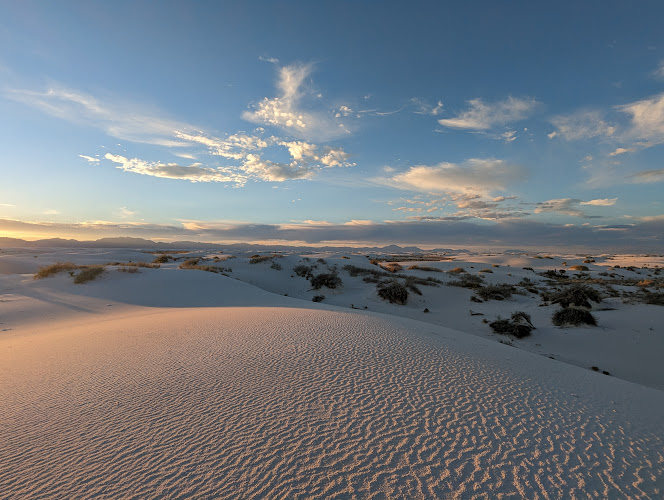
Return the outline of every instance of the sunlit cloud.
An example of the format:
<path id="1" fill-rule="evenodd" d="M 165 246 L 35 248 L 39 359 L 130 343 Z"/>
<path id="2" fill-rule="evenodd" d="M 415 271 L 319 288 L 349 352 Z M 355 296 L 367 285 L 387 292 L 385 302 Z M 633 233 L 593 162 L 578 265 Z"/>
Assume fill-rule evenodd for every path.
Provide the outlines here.
<path id="1" fill-rule="evenodd" d="M 328 140 L 346 135 L 350 132 L 345 125 L 334 120 L 330 112 L 305 109 L 303 104 L 304 98 L 313 94 L 311 90 L 307 88 L 306 83 L 313 69 L 311 64 L 293 64 L 279 68 L 277 86 L 279 93 L 277 97 L 270 98 L 266 97 L 243 113 L 243 118 L 251 122 L 266 125 L 274 126 L 286 131 L 290 134 L 312 140 Z"/>
<path id="2" fill-rule="evenodd" d="M 530 98 L 515 98 L 510 96 L 507 99 L 493 103 L 486 103 L 480 98 L 473 99 L 468 101 L 469 109 L 459 114 L 453 118 L 441 119 L 437 122 L 443 126 L 453 128 L 467 130 L 487 130 L 497 125 L 503 125 L 525 119 L 534 111 L 538 104 L 537 100 Z"/>
<path id="3" fill-rule="evenodd" d="M 616 202 L 618 198 L 606 199 L 596 199 L 587 201 L 571 198 L 565 198 L 561 199 L 553 199 L 537 203 L 534 212 L 537 214 L 542 213 L 553 212 L 574 217 L 589 218 L 601 218 L 602 216 L 588 214 L 578 207 L 582 205 L 601 207 L 613 206 Z"/>
<path id="4" fill-rule="evenodd" d="M 581 200 L 580 205 L 603 206 L 613 206 L 617 202 L 618 198 L 612 198 L 610 199 L 606 198 L 604 199 L 597 199 L 586 201 L 582 201 Z"/>
<path id="5" fill-rule="evenodd" d="M 92 157 L 84 155 L 77 155 L 81 158 L 85 160 L 91 164 L 98 164 L 100 160 L 99 158 Z"/>
<path id="6" fill-rule="evenodd" d="M 613 157 L 614 156 L 622 155 L 623 154 L 635 152 L 637 150 L 634 148 L 628 148 L 618 147 L 618 148 L 613 151 L 614 152 L 609 153 L 609 156 Z"/>
<path id="7" fill-rule="evenodd" d="M 664 93 L 632 103 L 616 107 L 618 110 L 631 116 L 631 126 L 626 133 L 629 136 L 644 140 L 653 140 L 659 142 L 664 141 Z"/>
<path id="8" fill-rule="evenodd" d="M 443 163 L 433 166 L 414 166 L 404 173 L 396 175 L 389 179 L 389 184 L 397 188 L 434 192 L 483 193 L 503 190 L 511 184 L 524 180 L 527 176 L 526 169 L 518 165 L 496 159 L 469 159 L 462 163 Z"/>

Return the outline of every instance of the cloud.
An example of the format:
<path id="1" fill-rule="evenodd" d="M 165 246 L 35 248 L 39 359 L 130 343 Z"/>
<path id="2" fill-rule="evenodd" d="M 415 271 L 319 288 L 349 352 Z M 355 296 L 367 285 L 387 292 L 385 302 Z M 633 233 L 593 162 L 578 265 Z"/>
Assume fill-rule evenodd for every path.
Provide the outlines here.
<path id="1" fill-rule="evenodd" d="M 587 201 L 571 198 L 565 198 L 561 199 L 554 199 L 537 203 L 534 212 L 537 213 L 542 213 L 553 212 L 575 217 L 590 218 L 600 218 L 603 216 L 590 215 L 578 208 L 580 205 L 597 206 L 602 207 L 614 205 L 618 198 L 608 199 L 598 199 Z"/>
<path id="2" fill-rule="evenodd" d="M 640 172 L 633 174 L 628 177 L 634 183 L 653 183 L 657 182 L 664 181 L 664 168 L 660 169 L 650 170 Z"/>
<path id="3" fill-rule="evenodd" d="M 609 154 L 611 157 L 624 154 L 627 153 L 635 152 L 637 150 L 634 148 L 628 148 L 618 147 L 617 149 L 610 153 Z"/>
<path id="4" fill-rule="evenodd" d="M 439 100 L 435 106 L 433 106 L 422 100 L 418 98 L 411 98 L 410 101 L 417 109 L 413 113 L 419 114 L 423 114 L 436 116 L 440 114 L 444 107 L 443 103 Z"/>
<path id="5" fill-rule="evenodd" d="M 538 250 L 551 249 L 605 252 L 659 252 L 664 244 L 664 216 L 652 216 L 634 224 L 610 226 L 574 225 L 561 225 L 523 219 L 511 219 L 479 224 L 457 218 L 449 220 L 435 219 L 382 222 L 360 221 L 338 224 L 261 224 L 196 221 L 162 225 L 131 222 L 96 221 L 73 223 L 31 222 L 0 218 L 0 231 L 24 237 L 38 238 L 59 236 L 64 237 L 91 238 L 127 236 L 141 237 L 164 241 L 182 240 L 216 242 L 259 242 L 304 243 L 312 245 L 379 245 L 396 244 L 429 247 L 457 247 L 472 246 L 498 248 L 529 248 L 522 237 L 526 233 L 533 244 L 529 246 Z"/>
<path id="6" fill-rule="evenodd" d="M 246 182 L 246 178 L 226 168 L 218 168 L 218 169 L 203 167 L 198 162 L 188 166 L 184 166 L 174 163 L 147 162 L 136 158 L 130 159 L 123 156 L 106 153 L 105 158 L 117 164 L 119 169 L 128 172 L 168 179 L 187 180 L 193 182 L 231 182 L 242 185 Z"/>
<path id="7" fill-rule="evenodd" d="M 101 129 L 113 137 L 134 142 L 181 148 L 189 143 L 174 139 L 174 131 L 193 129 L 190 125 L 160 116 L 156 113 L 145 110 L 140 104 L 121 102 L 105 103 L 94 97 L 78 91 L 55 85 L 44 91 L 35 91 L 23 89 L 10 89 L 5 91 L 5 95 L 9 98 L 40 110 L 45 113 L 70 122 Z"/>
<path id="8" fill-rule="evenodd" d="M 9 208 L 11 207 L 15 207 L 15 205 L 14 204 L 0 203 L 0 207 L 5 207 Z"/>
<path id="9" fill-rule="evenodd" d="M 275 64 L 279 63 L 279 59 L 271 57 L 261 56 L 260 55 L 258 59 L 263 62 L 267 62 L 270 63 Z"/>
<path id="10" fill-rule="evenodd" d="M 413 166 L 407 172 L 394 176 L 389 180 L 389 184 L 400 189 L 411 189 L 429 192 L 482 193 L 505 189 L 508 185 L 523 180 L 527 177 L 527 172 L 523 167 L 496 159 L 470 159 L 460 164 L 452 163 L 443 163 L 433 166 Z"/>
<path id="11" fill-rule="evenodd" d="M 603 199 L 597 199 L 586 201 L 581 201 L 580 203 L 581 205 L 602 206 L 612 206 L 617 202 L 618 198 L 614 198 L 610 199 L 607 198 Z"/>
<path id="12" fill-rule="evenodd" d="M 447 127 L 466 130 L 487 130 L 496 125 L 503 125 L 524 119 L 531 114 L 539 103 L 535 99 L 529 98 L 520 99 L 509 96 L 507 99 L 493 103 L 485 103 L 479 98 L 468 101 L 470 108 L 453 118 L 442 119 L 438 120 L 439 124 Z"/>
<path id="13" fill-rule="evenodd" d="M 312 71 L 312 64 L 293 64 L 279 68 L 277 86 L 279 93 L 277 97 L 270 98 L 266 97 L 243 113 L 243 118 L 251 122 L 278 127 L 285 130 L 289 133 L 301 137 L 314 140 L 328 140 L 349 134 L 349 130 L 342 124 L 334 120 L 325 112 L 304 109 L 303 104 L 304 97 L 314 94 L 306 87 L 305 83 Z"/>
<path id="14" fill-rule="evenodd" d="M 99 158 L 96 158 L 84 155 L 77 155 L 82 158 L 91 164 L 98 164 L 100 160 Z"/>
<path id="15" fill-rule="evenodd" d="M 627 135 L 636 138 L 654 140 L 658 142 L 664 141 L 664 92 L 658 95 L 632 103 L 616 107 L 616 109 L 631 116 L 631 128 L 627 131 Z"/>
<path id="16" fill-rule="evenodd" d="M 606 122 L 602 113 L 598 111 L 580 111 L 573 114 L 564 116 L 557 116 L 551 119 L 551 122 L 557 130 L 547 135 L 551 139 L 560 136 L 569 141 L 593 138 L 594 137 L 610 137 L 614 135 L 616 131 L 616 127 Z"/>
<path id="17" fill-rule="evenodd" d="M 664 60 L 661 60 L 657 68 L 653 71 L 652 75 L 657 79 L 663 79 L 664 81 Z"/>
<path id="18" fill-rule="evenodd" d="M 501 134 L 500 133 L 500 138 L 502 138 L 506 144 L 514 141 L 517 137 L 516 136 L 516 130 L 510 130 L 512 131 L 507 131 Z"/>

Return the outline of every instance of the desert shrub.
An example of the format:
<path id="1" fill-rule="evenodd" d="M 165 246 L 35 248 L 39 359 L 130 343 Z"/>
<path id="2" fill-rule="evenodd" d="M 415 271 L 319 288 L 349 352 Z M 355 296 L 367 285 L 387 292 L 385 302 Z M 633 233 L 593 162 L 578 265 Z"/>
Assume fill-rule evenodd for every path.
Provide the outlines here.
<path id="1" fill-rule="evenodd" d="M 171 260 L 175 260 L 174 259 L 171 255 L 163 254 L 159 256 L 153 261 L 153 263 L 158 264 L 162 264 L 167 263 Z"/>
<path id="2" fill-rule="evenodd" d="M 93 280 L 97 278 L 102 275 L 105 271 L 104 266 L 86 266 L 80 270 L 74 279 L 74 284 L 82 284 Z"/>
<path id="3" fill-rule="evenodd" d="M 278 271 L 283 269 L 282 265 L 277 262 L 272 262 L 271 266 L 271 269 L 278 270 Z"/>
<path id="4" fill-rule="evenodd" d="M 297 264 L 293 269 L 293 273 L 294 271 L 296 275 L 310 279 L 312 276 L 312 268 L 313 267 L 302 264 Z"/>
<path id="5" fill-rule="evenodd" d="M 643 298 L 644 303 L 649 304 L 656 305 L 660 305 L 664 306 L 664 293 L 654 293 L 646 292 L 644 295 L 644 300 Z"/>
<path id="6" fill-rule="evenodd" d="M 454 274 L 456 275 L 461 274 L 466 272 L 464 268 L 460 267 L 457 267 L 447 271 L 450 274 Z"/>
<path id="7" fill-rule="evenodd" d="M 347 256 L 343 256 L 340 258 L 345 259 L 349 259 L 351 258 Z"/>
<path id="8" fill-rule="evenodd" d="M 498 319 L 490 323 L 489 325 L 495 333 L 506 335 L 511 335 L 517 338 L 523 338 L 529 336 L 535 327 L 532 324 L 530 315 L 524 312 L 518 311 L 519 312 L 514 312 L 509 320 L 503 319 Z"/>
<path id="9" fill-rule="evenodd" d="M 251 264 L 255 264 L 264 262 L 271 261 L 273 260 L 275 256 L 274 255 L 266 256 L 255 255 L 250 258 L 249 263 Z"/>
<path id="10" fill-rule="evenodd" d="M 312 288 L 317 290 L 324 286 L 328 288 L 333 289 L 337 288 L 342 285 L 342 280 L 337 274 L 333 273 L 323 273 L 312 277 L 310 281 Z"/>
<path id="11" fill-rule="evenodd" d="M 41 279 L 53 276 L 61 272 L 66 271 L 72 271 L 80 268 L 76 264 L 69 262 L 59 262 L 48 266 L 41 267 L 38 271 L 34 276 L 34 279 Z"/>
<path id="12" fill-rule="evenodd" d="M 500 264 L 494 264 L 496 263 L 492 264 L 492 267 L 497 268 L 501 267 L 500 266 Z"/>
<path id="13" fill-rule="evenodd" d="M 135 274 L 140 272 L 138 268 L 139 267 L 122 267 L 118 269 L 116 269 L 120 272 Z"/>
<path id="14" fill-rule="evenodd" d="M 134 262 L 109 262 L 105 265 L 110 266 L 118 266 L 131 267 L 154 268 L 160 268 L 160 263 Z"/>
<path id="15" fill-rule="evenodd" d="M 188 269 L 195 268 L 200 260 L 200 258 L 191 258 L 193 259 L 188 259 L 183 262 L 179 267 L 182 269 Z"/>
<path id="16" fill-rule="evenodd" d="M 493 270 L 486 268 L 487 269 L 483 269 L 478 272 L 482 273 L 493 273 Z"/>
<path id="17" fill-rule="evenodd" d="M 405 305 L 408 299 L 408 289 L 404 285 L 397 281 L 393 281 L 379 285 L 377 292 L 382 299 L 387 300 L 391 303 L 395 303 Z"/>
<path id="18" fill-rule="evenodd" d="M 317 261 L 319 263 L 326 266 L 327 262 L 326 260 L 322 258 L 318 258 Z"/>
<path id="19" fill-rule="evenodd" d="M 453 281 L 448 282 L 447 285 L 452 286 L 474 289 L 480 288 L 483 282 L 482 277 L 468 274 L 463 274 L 459 276 L 459 280 Z"/>
<path id="20" fill-rule="evenodd" d="M 395 273 L 402 270 L 403 268 L 401 265 L 395 262 L 391 262 L 381 266 L 382 268 L 392 273 Z"/>
<path id="21" fill-rule="evenodd" d="M 407 268 L 410 270 L 418 270 L 430 272 L 444 272 L 444 271 L 438 268 L 426 266 L 422 266 L 414 265 Z"/>
<path id="22" fill-rule="evenodd" d="M 551 300 L 553 303 L 560 304 L 564 309 L 571 305 L 577 307 L 582 307 L 590 309 L 592 307 L 590 302 L 600 303 L 602 299 L 599 293 L 591 287 L 586 285 L 575 285 L 552 295 Z"/>
<path id="23" fill-rule="evenodd" d="M 406 279 L 405 282 L 405 286 L 411 291 L 416 294 L 421 296 L 422 294 L 421 290 L 416 286 L 416 280 L 412 280 Z"/>
<path id="24" fill-rule="evenodd" d="M 486 300 L 503 300 L 511 298 L 512 294 L 516 289 L 511 285 L 502 283 L 504 284 L 488 285 L 484 287 L 479 287 L 475 292 L 481 299 Z"/>
<path id="25" fill-rule="evenodd" d="M 535 270 L 531 267 L 523 267 L 524 270 L 534 271 Z"/>
<path id="26" fill-rule="evenodd" d="M 583 261 L 584 265 L 586 263 L 592 263 L 596 262 L 595 259 L 591 258 L 588 258 Z"/>
<path id="27" fill-rule="evenodd" d="M 325 296 L 323 295 L 317 295 L 312 298 L 313 303 L 314 302 L 322 302 L 325 298 Z"/>
<path id="28" fill-rule="evenodd" d="M 596 326 L 597 322 L 595 318 L 588 310 L 574 307 L 566 307 L 555 312 L 552 317 L 552 321 L 554 325 L 563 327 L 566 326 L 574 326 L 587 325 Z"/>
<path id="29" fill-rule="evenodd" d="M 574 265 L 569 267 L 569 269 L 579 271 L 589 271 L 589 269 L 587 266 L 583 265 Z"/>

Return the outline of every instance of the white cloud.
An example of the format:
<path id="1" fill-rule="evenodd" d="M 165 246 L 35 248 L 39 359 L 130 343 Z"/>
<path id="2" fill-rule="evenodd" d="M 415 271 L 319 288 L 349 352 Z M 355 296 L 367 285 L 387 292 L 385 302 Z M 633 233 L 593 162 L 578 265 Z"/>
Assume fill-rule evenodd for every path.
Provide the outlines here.
<path id="1" fill-rule="evenodd" d="M 273 57 L 259 56 L 259 58 L 258 59 L 263 62 L 266 62 L 270 63 L 275 64 L 279 63 L 279 59 Z"/>
<path id="2" fill-rule="evenodd" d="M 614 135 L 616 131 L 616 127 L 606 122 L 602 113 L 598 111 L 580 111 L 570 115 L 558 116 L 551 119 L 551 123 L 555 126 L 557 130 L 547 135 L 551 139 L 560 135 L 567 140 L 576 140 L 587 139 L 595 137 L 610 137 Z"/>
<path id="3" fill-rule="evenodd" d="M 653 72 L 653 76 L 658 79 L 664 79 L 664 60 L 660 61 L 659 65 Z"/>
<path id="4" fill-rule="evenodd" d="M 246 178 L 228 168 L 220 168 L 216 169 L 212 168 L 204 167 L 198 162 L 188 166 L 183 166 L 173 163 L 146 162 L 137 158 L 131 159 L 118 155 L 107 153 L 105 156 L 106 159 L 118 164 L 117 168 L 129 172 L 162 178 L 183 180 L 187 180 L 193 182 L 231 182 L 242 185 L 246 182 Z"/>
<path id="5" fill-rule="evenodd" d="M 435 106 L 433 106 L 422 100 L 418 98 L 411 98 L 410 102 L 418 108 L 414 112 L 417 114 L 426 114 L 435 116 L 439 115 L 442 111 L 444 107 L 443 103 L 439 100 Z"/>
<path id="6" fill-rule="evenodd" d="M 294 64 L 280 68 L 277 84 L 280 96 L 270 98 L 265 98 L 243 114 L 244 119 L 256 123 L 275 126 L 286 130 L 290 133 L 301 137 L 316 140 L 326 140 L 345 135 L 350 132 L 344 125 L 337 123 L 325 112 L 303 109 L 302 102 L 304 97 L 313 94 L 310 90 L 306 89 L 305 81 L 312 72 L 312 65 Z"/>
<path id="7" fill-rule="evenodd" d="M 15 205 L 14 204 L 0 203 L 0 207 L 5 207 L 9 208 L 11 207 L 15 207 Z"/>
<path id="8" fill-rule="evenodd" d="M 537 100 L 530 98 L 515 98 L 510 96 L 507 99 L 493 103 L 485 103 L 479 98 L 468 101 L 470 108 L 462 113 L 453 118 L 441 119 L 437 122 L 446 127 L 468 130 L 487 130 L 496 125 L 502 125 L 521 120 L 529 116 L 538 104 Z"/>
<path id="9" fill-rule="evenodd" d="M 523 167 L 496 159 L 470 159 L 460 164 L 450 163 L 443 163 L 433 166 L 413 166 L 406 172 L 395 176 L 390 179 L 390 184 L 401 189 L 414 189 L 429 192 L 484 193 L 497 190 L 504 190 L 508 185 L 526 178 L 527 172 Z"/>
<path id="10" fill-rule="evenodd" d="M 84 155 L 77 155 L 80 157 L 85 160 L 91 164 L 98 164 L 100 160 L 98 159 L 100 158 L 96 158 Z"/>
<path id="11" fill-rule="evenodd" d="M 631 115 L 631 128 L 627 131 L 627 135 L 641 139 L 650 139 L 659 142 L 664 140 L 664 93 L 632 103 L 625 105 L 619 106 L 615 108 L 624 113 Z"/>
<path id="12" fill-rule="evenodd" d="M 516 130 L 510 130 L 512 131 L 507 131 L 501 134 L 500 135 L 500 136 L 504 141 L 506 143 L 512 142 L 517 139 L 516 134 Z"/>
<path id="13" fill-rule="evenodd" d="M 612 206 L 617 202 L 618 198 L 614 198 L 610 199 L 607 198 L 603 199 L 597 199 L 591 200 L 584 202 L 580 202 L 581 205 L 604 206 Z"/>
<path id="14" fill-rule="evenodd" d="M 104 130 L 110 136 L 134 142 L 166 146 L 187 146 L 187 143 L 174 138 L 174 131 L 192 129 L 190 125 L 160 116 L 156 113 L 145 110 L 142 106 L 135 103 L 124 103 L 120 102 L 106 103 L 94 97 L 78 91 L 58 86 L 53 86 L 43 92 L 20 89 L 5 90 L 5 95 L 11 99 L 20 102 L 67 121 L 97 128 Z"/>
<path id="15" fill-rule="evenodd" d="M 288 164 L 261 160 L 260 156 L 248 154 L 242 168 L 248 175 L 265 181 L 280 182 L 292 179 L 310 179 L 315 175 L 315 171 L 311 167 L 294 162 Z"/>
<path id="16" fill-rule="evenodd" d="M 127 218 L 132 216 L 136 214 L 136 212 L 131 210 L 126 207 L 120 207 L 119 212 L 121 218 Z"/>
<path id="17" fill-rule="evenodd" d="M 609 154 L 610 157 L 621 155 L 627 153 L 634 152 L 637 150 L 634 148 L 628 148 L 618 147 L 617 149 L 610 153 Z"/>

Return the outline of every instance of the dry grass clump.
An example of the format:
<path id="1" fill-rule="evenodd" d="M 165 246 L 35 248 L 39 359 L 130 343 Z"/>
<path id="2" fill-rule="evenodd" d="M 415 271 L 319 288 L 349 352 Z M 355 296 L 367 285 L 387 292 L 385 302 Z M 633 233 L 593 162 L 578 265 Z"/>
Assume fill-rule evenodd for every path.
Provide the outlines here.
<path id="1" fill-rule="evenodd" d="M 563 308 L 555 312 L 552 317 L 552 321 L 554 325 L 562 327 L 569 326 L 576 326 L 587 325 L 596 326 L 597 324 L 596 318 L 586 309 L 583 309 L 575 307 L 566 307 L 568 308 Z"/>
<path id="2" fill-rule="evenodd" d="M 199 265 L 201 258 L 193 258 L 185 261 L 179 266 L 180 269 L 184 269 L 191 270 L 191 269 L 223 274 L 227 272 L 232 272 L 232 268 L 226 268 L 214 266 L 206 265 Z"/>
<path id="3" fill-rule="evenodd" d="M 484 269 L 483 269 L 478 272 L 480 273 L 493 273 L 493 270 L 492 270 L 488 268 Z"/>
<path id="4" fill-rule="evenodd" d="M 331 289 L 335 289 L 341 286 L 342 282 L 341 278 L 335 273 L 323 273 L 312 277 L 310 280 L 313 289 L 318 290 L 324 286 Z"/>
<path id="5" fill-rule="evenodd" d="M 643 301 L 645 304 L 658 305 L 664 306 L 664 293 L 651 293 L 646 291 L 644 295 Z"/>
<path id="6" fill-rule="evenodd" d="M 401 265 L 395 262 L 391 262 L 380 266 L 388 272 L 395 273 L 400 271 L 404 268 Z"/>
<path id="7" fill-rule="evenodd" d="M 441 273 L 445 271 L 438 268 L 426 266 L 422 266 L 414 265 L 407 268 L 410 270 L 417 270 L 429 272 L 437 272 Z"/>
<path id="8" fill-rule="evenodd" d="M 560 304 L 564 309 L 570 306 L 581 307 L 589 309 L 592 307 L 591 302 L 600 303 L 602 299 L 599 293 L 591 287 L 586 285 L 575 285 L 552 295 L 551 299 L 551 303 Z"/>
<path id="9" fill-rule="evenodd" d="M 295 266 L 294 265 L 293 271 L 296 275 L 309 279 L 314 276 L 313 275 L 313 266 L 308 266 L 303 264 L 299 264 Z"/>
<path id="10" fill-rule="evenodd" d="M 170 255 L 166 254 L 163 254 L 159 256 L 153 261 L 153 263 L 158 264 L 163 264 L 167 263 L 171 260 L 174 260 L 174 257 Z"/>
<path id="11" fill-rule="evenodd" d="M 34 276 L 34 279 L 41 279 L 53 276 L 61 272 L 68 271 L 73 271 L 79 269 L 79 266 L 71 262 L 60 262 L 47 266 L 41 267 Z"/>
<path id="12" fill-rule="evenodd" d="M 457 267 L 447 271 L 448 274 L 451 274 L 458 275 L 466 272 L 464 268 L 460 267 Z"/>
<path id="13" fill-rule="evenodd" d="M 477 289 L 482 287 L 483 279 L 479 276 L 472 275 L 468 274 L 462 274 L 459 276 L 459 280 L 453 281 L 448 282 L 446 285 L 472 289 Z"/>
<path id="14" fill-rule="evenodd" d="M 115 261 L 117 262 L 109 262 L 105 265 L 110 266 L 118 266 L 131 267 L 154 268 L 160 268 L 160 264 L 155 262 L 151 263 L 143 262 L 121 262 Z"/>
<path id="15" fill-rule="evenodd" d="M 570 270 L 583 271 L 589 271 L 589 269 L 587 266 L 583 265 L 574 265 L 569 267 Z"/>
<path id="16" fill-rule="evenodd" d="M 93 266 L 86 266 L 82 268 L 74 278 L 74 284 L 82 284 L 94 280 L 100 276 L 105 272 L 105 267 L 100 265 Z"/>
<path id="17" fill-rule="evenodd" d="M 325 298 L 325 296 L 323 295 L 317 295 L 312 298 L 313 303 L 314 302 L 322 302 Z"/>
<path id="18" fill-rule="evenodd" d="M 275 257 L 279 257 L 276 255 L 263 256 L 257 255 L 255 255 L 250 258 L 249 263 L 252 264 L 256 264 L 258 263 L 272 261 Z"/>
<path id="19" fill-rule="evenodd" d="M 523 338 L 529 336 L 535 327 L 532 324 L 530 315 L 524 312 L 518 311 L 512 314 L 509 320 L 499 318 L 489 324 L 494 332 L 503 335 L 511 335 L 517 338 Z"/>
<path id="20" fill-rule="evenodd" d="M 277 262 L 272 262 L 271 266 L 271 269 L 278 270 L 278 271 L 283 269 L 282 265 Z"/>
<path id="21" fill-rule="evenodd" d="M 503 283 L 504 284 L 489 285 L 482 287 L 477 288 L 475 293 L 483 300 L 503 300 L 511 298 L 512 294 L 515 292 L 515 288 L 511 285 Z"/>
<path id="22" fill-rule="evenodd" d="M 117 269 L 120 272 L 135 274 L 140 272 L 138 267 L 122 267 Z"/>
<path id="23" fill-rule="evenodd" d="M 382 299 L 387 300 L 391 303 L 395 303 L 405 305 L 408 299 L 408 290 L 404 285 L 397 281 L 391 281 L 391 282 L 380 284 L 378 287 L 377 293 Z"/>

